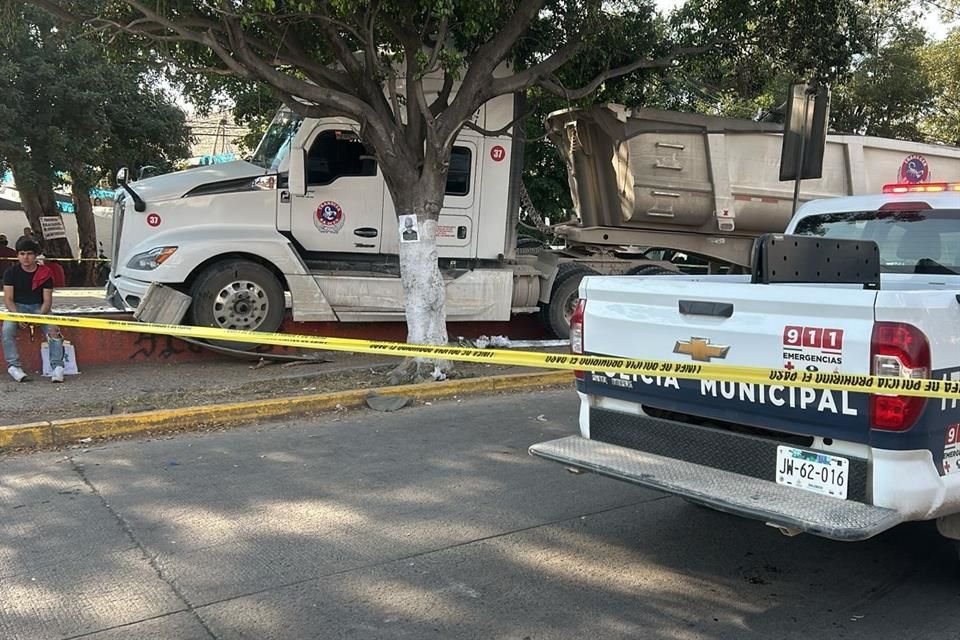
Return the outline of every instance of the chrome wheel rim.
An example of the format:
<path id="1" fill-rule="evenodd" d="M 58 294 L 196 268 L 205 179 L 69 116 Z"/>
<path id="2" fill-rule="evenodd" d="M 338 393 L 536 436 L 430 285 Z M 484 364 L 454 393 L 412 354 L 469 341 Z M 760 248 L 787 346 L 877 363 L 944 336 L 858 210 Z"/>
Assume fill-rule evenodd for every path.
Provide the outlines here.
<path id="1" fill-rule="evenodd" d="M 253 330 L 260 326 L 266 318 L 270 308 L 267 293 L 261 286 L 254 282 L 246 280 L 240 280 L 229 283 L 218 292 L 213 302 L 213 315 L 216 323 L 219 327 L 227 329 Z"/>

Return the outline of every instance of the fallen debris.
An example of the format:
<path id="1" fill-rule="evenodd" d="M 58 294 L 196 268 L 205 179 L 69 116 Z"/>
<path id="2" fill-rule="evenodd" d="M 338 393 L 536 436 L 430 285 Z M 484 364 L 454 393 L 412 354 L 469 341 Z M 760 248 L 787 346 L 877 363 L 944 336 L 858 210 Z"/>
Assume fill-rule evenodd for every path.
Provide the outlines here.
<path id="1" fill-rule="evenodd" d="M 381 412 L 391 412 L 399 410 L 407 406 L 412 402 L 412 398 L 404 396 L 384 396 L 377 394 L 370 394 L 365 399 L 367 406 L 371 409 Z"/>

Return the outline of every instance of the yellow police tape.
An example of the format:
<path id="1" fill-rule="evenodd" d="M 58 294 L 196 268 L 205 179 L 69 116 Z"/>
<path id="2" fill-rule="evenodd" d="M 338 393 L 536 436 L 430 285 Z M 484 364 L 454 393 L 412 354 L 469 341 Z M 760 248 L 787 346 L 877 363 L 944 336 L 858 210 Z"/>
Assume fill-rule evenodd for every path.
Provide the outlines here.
<path id="1" fill-rule="evenodd" d="M 165 335 L 178 337 L 360 353 L 365 353 L 565 370 L 582 370 L 643 376 L 728 382 L 935 398 L 960 399 L 960 381 L 880 377 L 868 375 L 799 371 L 715 364 L 701 364 L 588 355 L 554 354 L 525 351 L 422 345 L 369 340 L 233 330 L 209 327 L 141 323 L 101 318 L 49 315 L 45 316 L 0 312 L 0 320 L 102 330 Z"/>

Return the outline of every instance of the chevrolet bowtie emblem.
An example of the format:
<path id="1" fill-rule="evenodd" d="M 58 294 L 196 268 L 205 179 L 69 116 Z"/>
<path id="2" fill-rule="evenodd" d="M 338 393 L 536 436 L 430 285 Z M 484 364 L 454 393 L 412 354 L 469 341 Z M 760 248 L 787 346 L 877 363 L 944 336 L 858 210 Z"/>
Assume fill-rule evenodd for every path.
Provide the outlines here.
<path id="1" fill-rule="evenodd" d="M 673 352 L 677 354 L 689 355 L 694 361 L 705 362 L 710 362 L 712 358 L 717 358 L 721 359 L 725 358 L 729 350 L 730 346 L 711 345 L 709 339 L 694 337 L 687 341 L 677 341 L 674 347 Z"/>

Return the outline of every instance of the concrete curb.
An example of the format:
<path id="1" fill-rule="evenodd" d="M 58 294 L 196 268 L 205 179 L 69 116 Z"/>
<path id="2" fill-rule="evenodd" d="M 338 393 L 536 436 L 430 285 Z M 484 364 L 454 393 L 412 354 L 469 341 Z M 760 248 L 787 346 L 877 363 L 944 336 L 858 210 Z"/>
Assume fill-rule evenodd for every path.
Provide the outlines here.
<path id="1" fill-rule="evenodd" d="M 447 398 L 452 396 L 568 385 L 574 380 L 569 370 L 535 373 L 503 375 L 369 389 L 359 389 L 304 396 L 198 406 L 142 412 L 39 422 L 0 427 L 0 450 L 72 444 L 80 439 L 135 434 L 158 430 L 178 429 L 203 424 L 221 427 L 238 425 L 261 420 L 296 416 L 318 411 L 363 406 L 368 395 L 402 395 L 418 400 Z"/>

